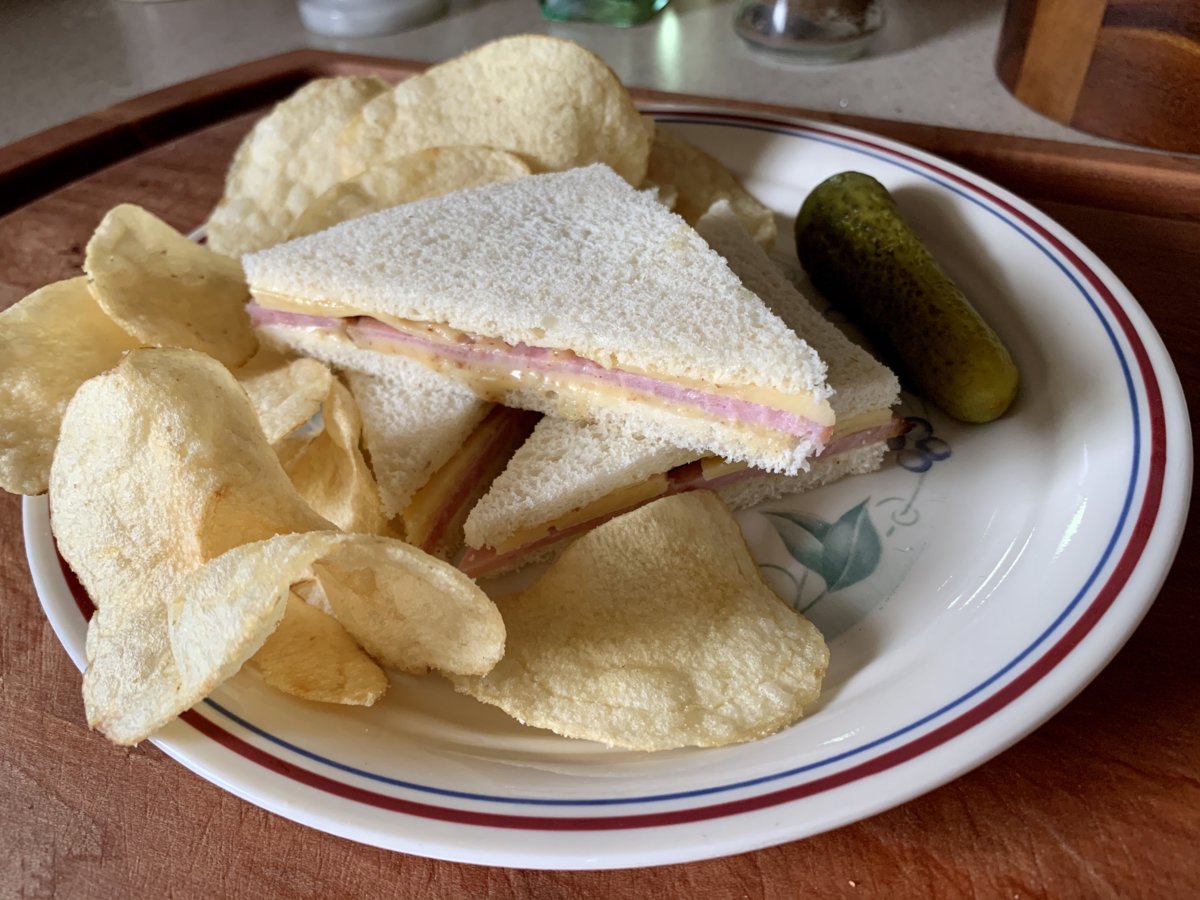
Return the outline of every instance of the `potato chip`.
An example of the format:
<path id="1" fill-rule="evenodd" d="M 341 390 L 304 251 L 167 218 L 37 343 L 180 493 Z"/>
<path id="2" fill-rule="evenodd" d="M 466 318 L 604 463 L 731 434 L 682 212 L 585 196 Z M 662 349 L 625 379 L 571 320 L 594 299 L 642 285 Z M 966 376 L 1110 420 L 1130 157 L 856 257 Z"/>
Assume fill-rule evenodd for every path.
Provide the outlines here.
<path id="1" fill-rule="evenodd" d="M 307 700 L 364 706 L 374 704 L 384 693 L 388 685 L 387 676 L 331 615 L 303 601 L 293 591 L 289 596 L 285 613 L 277 628 L 248 662 L 248 668 L 258 672 L 266 683 L 281 691 Z"/>
<path id="2" fill-rule="evenodd" d="M 351 179 L 336 184 L 313 201 L 291 228 L 290 237 L 297 237 L 317 232 L 340 222 L 393 206 L 439 196 L 463 189 L 516 178 L 531 173 L 529 168 L 519 157 L 507 152 L 484 147 L 454 146 L 428 148 L 375 166 Z"/>
<path id="3" fill-rule="evenodd" d="M 410 545 L 386 538 L 357 536 L 314 565 L 314 574 L 335 617 L 370 655 L 387 667 L 420 674 L 432 668 L 447 674 L 486 674 L 504 653 L 505 625 L 498 610 L 489 598 L 464 573 Z"/>
<path id="4" fill-rule="evenodd" d="M 112 371 L 85 382 L 68 405 L 50 475 L 52 526 L 61 552 L 101 610 L 107 597 L 124 594 L 158 606 L 174 578 L 239 544 L 259 540 L 280 532 L 326 530 L 333 528 L 298 496 L 266 441 L 247 397 L 227 369 L 202 353 L 174 350 L 134 350 Z"/>
<path id="5" fill-rule="evenodd" d="M 189 708 L 238 671 L 262 646 L 284 617 L 291 585 L 307 577 L 314 562 L 349 539 L 336 531 L 277 535 L 271 538 L 238 546 L 181 577 L 166 602 L 169 641 L 179 678 L 179 689 L 186 702 L 178 711 Z M 124 641 L 137 640 L 126 634 Z"/>
<path id="6" fill-rule="evenodd" d="M 504 628 L 494 604 L 464 574 L 410 546 L 386 539 L 338 533 L 299 498 L 266 442 L 249 401 L 228 370 L 204 354 L 175 350 L 134 350 L 112 371 L 85 382 L 68 406 L 50 477 L 52 525 L 60 550 L 94 600 L 97 609 L 89 625 L 84 695 L 89 723 L 118 743 L 136 743 L 203 697 L 256 653 L 284 617 L 291 585 L 311 579 L 314 563 L 324 558 L 339 587 L 332 607 L 350 633 L 373 653 L 410 671 L 433 667 L 462 672 L 482 671 L 503 652 Z M 332 693 L 366 698 L 379 682 L 360 658 L 343 655 L 342 662 L 322 658 L 326 670 L 360 679 L 366 688 L 335 684 Z M 286 626 L 285 645 L 309 625 Z"/>
<path id="7" fill-rule="evenodd" d="M 89 726 L 119 744 L 136 744 L 188 707 L 178 707 L 175 701 L 178 694 L 179 678 L 168 636 L 166 607 L 161 597 L 141 598 L 125 595 L 136 601 L 107 603 L 104 609 L 98 609 L 89 623 L 85 647 L 87 666 L 83 681 L 83 697 Z"/>
<path id="8" fill-rule="evenodd" d="M 102 309 L 121 327 L 147 346 L 183 348 L 203 351 L 229 366 L 237 366 L 252 357 L 257 345 L 245 307 L 250 296 L 239 263 L 193 242 L 145 210 L 127 203 L 113 208 L 101 222 L 87 245 L 84 266 L 91 290 Z"/>
<path id="9" fill-rule="evenodd" d="M 167 632 L 167 604 L 181 578 L 230 548 L 282 532 L 328 529 L 332 526 L 309 509 L 295 493 L 266 442 L 247 397 L 224 367 L 205 354 L 178 350 L 134 350 L 113 370 L 84 383 L 68 406 L 50 475 L 51 523 L 61 552 L 98 607 L 89 626 L 84 694 L 90 722 L 118 743 L 136 742 L 178 711 L 178 675 Z"/>
<path id="10" fill-rule="evenodd" d="M 349 538 L 333 531 L 278 535 L 266 540 L 236 547 L 195 569 L 179 574 L 168 583 L 168 592 L 149 601 L 126 594 L 107 597 L 89 623 L 87 646 L 88 667 L 84 677 L 84 698 L 89 724 L 118 744 L 137 743 L 204 698 L 232 675 L 262 647 L 284 617 L 291 583 L 305 578 L 314 560 Z"/>
<path id="11" fill-rule="evenodd" d="M 280 535 L 234 548 L 180 579 L 167 604 L 170 644 L 179 674 L 182 693 L 193 703 L 229 677 L 258 651 L 284 617 L 290 586 L 318 571 L 327 586 L 331 575 L 337 586 L 332 595 L 326 590 L 332 609 L 347 632 L 376 657 L 407 672 L 435 668 L 449 673 L 486 671 L 503 652 L 504 626 L 495 605 L 471 580 L 452 567 L 398 541 L 378 537 L 325 532 Z M 314 634 L 330 633 L 304 610 L 292 610 L 307 619 Z"/>
<path id="12" fill-rule="evenodd" d="M 45 286 L 0 313 L 0 489 L 23 494 L 40 494 L 47 490 L 52 457 L 66 406 L 82 382 L 116 365 L 123 353 L 140 345 L 138 341 L 111 321 L 88 291 L 86 279 L 81 277 Z"/>
<path id="13" fill-rule="evenodd" d="M 659 128 L 655 132 L 649 158 L 646 181 L 659 189 L 660 193 L 672 186 L 675 190 L 673 210 L 693 225 L 718 199 L 728 199 L 738 219 L 755 240 L 769 252 L 775 248 L 777 228 L 773 212 L 746 191 L 734 175 L 717 160 L 667 129 Z"/>
<path id="14" fill-rule="evenodd" d="M 268 441 L 273 447 L 301 427 L 320 411 L 323 402 L 332 388 L 334 377 L 330 369 L 317 360 L 305 357 L 289 359 L 264 343 L 252 359 L 233 373 L 249 397 Z"/>
<path id="15" fill-rule="evenodd" d="M 293 222 L 315 198 L 339 180 L 337 160 L 337 135 L 369 99 L 387 91 L 390 85 L 375 76 L 316 79 L 279 104 L 254 126 L 237 150 L 228 172 L 224 193 L 207 224 L 208 244 L 217 251 L 234 257 L 268 247 L 285 239 Z"/>
<path id="16" fill-rule="evenodd" d="M 385 524 L 378 487 L 360 448 L 362 424 L 354 399 L 347 388 L 335 379 L 330 383 L 330 391 L 321 408 L 323 430 L 281 461 L 288 476 L 298 491 L 313 508 L 344 531 L 376 534 L 384 530 Z"/>
<path id="17" fill-rule="evenodd" d="M 494 661 L 502 653 L 504 630 L 498 611 L 484 593 L 458 571 L 398 541 L 332 532 L 283 534 L 236 547 L 173 580 L 167 593 L 150 601 L 127 594 L 106 598 L 89 625 L 84 693 L 89 724 L 119 744 L 137 743 L 209 694 L 260 652 L 264 655 L 254 666 L 267 668 L 268 678 L 309 698 L 369 704 L 380 695 L 387 682 L 319 609 L 298 609 L 289 586 L 306 578 L 323 557 L 355 587 L 341 590 L 336 608 L 353 606 L 352 627 L 366 627 L 384 659 L 398 660 L 407 671 L 437 666 L 448 671 L 481 669 L 480 659 Z M 323 644 L 317 657 L 304 664 L 305 645 L 332 637 L 338 644 Z M 285 629 L 275 646 L 267 643 L 280 625 Z M 316 682 L 323 671 L 334 679 L 330 685 Z M 367 624 L 372 616 L 385 616 L 378 624 Z M 284 626 L 289 607 L 294 619 Z"/>
<path id="18" fill-rule="evenodd" d="M 782 602 L 763 582 L 733 517 L 713 493 L 697 492 L 662 499 L 604 524 L 575 541 L 532 589 L 499 602 L 509 634 L 506 656 L 484 677 L 453 679 L 458 689 L 502 709 L 523 723 L 615 746 L 641 750 L 723 745 L 766 736 L 796 721 L 817 696 L 828 662 L 828 651 L 817 628 Z"/>
<path id="19" fill-rule="evenodd" d="M 348 125 L 338 139 L 342 177 L 353 177 L 375 165 L 424 148 L 454 145 L 488 146 L 520 155 L 536 171 L 556 171 L 598 162 L 606 163 L 635 186 L 643 180 L 655 123 L 642 119 L 619 79 L 599 57 L 573 42 L 541 35 L 520 35 L 491 42 L 400 83 L 393 91 L 374 97 Z"/>

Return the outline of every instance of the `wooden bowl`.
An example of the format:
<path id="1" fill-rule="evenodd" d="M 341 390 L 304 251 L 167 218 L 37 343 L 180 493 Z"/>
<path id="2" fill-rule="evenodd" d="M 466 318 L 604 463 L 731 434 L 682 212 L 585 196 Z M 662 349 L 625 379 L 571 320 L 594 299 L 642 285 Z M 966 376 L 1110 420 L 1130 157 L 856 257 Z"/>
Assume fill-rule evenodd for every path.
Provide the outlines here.
<path id="1" fill-rule="evenodd" d="M 1009 0 L 996 61 L 999 78 L 1019 100 L 1044 115 L 1082 131 L 1127 142 L 1173 151 L 1200 153 L 1200 3 L 1195 0 Z"/>

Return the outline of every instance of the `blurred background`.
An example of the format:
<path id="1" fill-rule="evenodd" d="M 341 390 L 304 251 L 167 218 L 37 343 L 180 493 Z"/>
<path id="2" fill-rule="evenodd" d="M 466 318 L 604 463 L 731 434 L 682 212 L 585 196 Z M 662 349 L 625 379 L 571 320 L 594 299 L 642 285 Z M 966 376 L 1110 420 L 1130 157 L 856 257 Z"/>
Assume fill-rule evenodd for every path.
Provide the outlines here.
<path id="1" fill-rule="evenodd" d="M 538 32 L 569 37 L 600 54 L 627 85 L 998 133 L 1098 144 L 1119 141 L 1173 151 L 1200 152 L 1200 3 L 1195 0 L 165 0 L 0 0 L 0 145 L 148 91 L 288 50 L 313 47 L 416 60 L 439 61 L 503 34 Z M 777 30 L 810 35 L 816 20 L 825 16 L 883 25 L 850 54 L 864 54 L 836 64 L 804 64 L 803 54 L 774 53 L 740 39 L 762 31 L 771 44 Z M 387 34 L 344 38 L 304 28 L 300 7 L 318 31 L 345 30 L 345 13 L 379 17 Z M 647 19 L 631 27 L 559 19 L 589 14 L 598 19 Z"/>
<path id="2" fill-rule="evenodd" d="M 862 58 L 834 65 L 808 66 L 749 46 L 734 33 L 734 0 L 673 0 L 646 23 L 623 29 L 599 24 L 547 21 L 540 13 L 537 0 L 448 0 L 445 13 L 427 24 L 390 35 L 355 39 L 323 36 L 304 29 L 295 0 L 172 0 L 168 2 L 127 2 L 123 0 L 0 0 L 0 145 L 139 94 L 251 60 L 306 46 L 431 61 L 454 55 L 492 37 L 521 32 L 543 32 L 571 38 L 601 54 L 628 85 L 1027 136 L 1101 142 L 1036 113 L 1015 99 L 997 77 L 995 65 L 1006 0 L 884 0 L 886 23 Z"/>

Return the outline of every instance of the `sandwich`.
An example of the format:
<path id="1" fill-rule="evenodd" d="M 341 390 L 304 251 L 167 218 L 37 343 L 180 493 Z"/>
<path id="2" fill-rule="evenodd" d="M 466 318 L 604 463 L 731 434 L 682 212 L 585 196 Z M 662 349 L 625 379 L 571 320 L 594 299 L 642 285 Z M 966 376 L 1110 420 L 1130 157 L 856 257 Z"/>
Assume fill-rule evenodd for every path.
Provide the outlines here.
<path id="1" fill-rule="evenodd" d="M 571 539 L 613 517 L 666 495 L 697 489 L 712 489 L 733 508 L 743 508 L 788 494 L 813 489 L 843 476 L 873 471 L 883 463 L 887 440 L 899 430 L 890 408 L 898 401 L 899 385 L 895 375 L 830 322 L 800 293 L 739 224 L 727 203 L 716 204 L 697 224 L 698 231 L 726 259 L 745 285 L 763 299 L 788 325 L 806 336 L 827 365 L 836 423 L 823 451 L 811 459 L 808 470 L 795 475 L 778 475 L 735 461 L 700 455 L 653 434 L 637 434 L 602 423 L 543 418 L 470 514 L 465 525 L 467 548 L 458 567 L 475 578 L 497 575 L 553 554 Z"/>
<path id="2" fill-rule="evenodd" d="M 596 421 L 768 471 L 797 475 L 830 439 L 836 425 L 823 363 L 811 346 L 765 306 L 691 226 L 601 164 L 456 192 L 377 212 L 242 258 L 252 295 L 251 315 L 259 327 L 307 329 L 342 337 L 357 350 L 412 360 L 461 382 L 482 399 L 566 419 Z"/>
<path id="3" fill-rule="evenodd" d="M 261 323 L 256 330 L 261 341 L 282 352 L 316 358 L 337 370 L 356 401 L 363 424 L 363 444 L 378 486 L 382 510 L 392 532 L 414 545 L 446 560 L 456 556 L 462 545 L 462 526 L 467 514 L 514 452 L 530 434 L 538 415 L 490 404 L 459 383 L 408 359 L 358 348 L 339 331 L 316 328 L 299 329 Z"/>

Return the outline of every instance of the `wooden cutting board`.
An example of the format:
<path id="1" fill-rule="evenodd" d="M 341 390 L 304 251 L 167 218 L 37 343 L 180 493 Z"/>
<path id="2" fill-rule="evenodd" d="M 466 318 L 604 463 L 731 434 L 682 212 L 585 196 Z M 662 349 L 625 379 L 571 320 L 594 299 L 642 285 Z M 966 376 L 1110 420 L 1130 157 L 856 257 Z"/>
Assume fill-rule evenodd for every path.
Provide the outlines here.
<path id="1" fill-rule="evenodd" d="M 1051 721 L 986 765 L 895 810 L 818 837 L 726 859 L 628 872 L 530 872 L 443 863 L 365 847 L 302 827 L 251 806 L 188 772 L 150 745 L 121 749 L 86 731 L 77 675 L 41 612 L 24 560 L 19 497 L 0 496 L 0 845 L 0 896 L 395 897 L 997 897 L 1185 897 L 1200 893 L 1200 860 L 1194 848 L 1200 829 L 1200 614 L 1193 587 L 1200 578 L 1197 531 L 1190 521 L 1177 561 L 1146 621 L 1098 679 Z M 84 245 L 105 210 L 122 201 L 144 204 L 183 230 L 201 222 L 220 194 L 223 172 L 236 145 L 263 107 L 315 75 L 373 71 L 397 80 L 423 68 L 420 64 L 303 50 L 222 72 L 102 111 L 0 150 L 0 287 L 0 309 L 42 284 L 78 273 Z M 1200 395 L 1200 317 L 1196 302 L 1200 269 L 1200 162 L 1194 159 L 1072 145 L 722 101 L 720 105 L 837 121 L 907 141 L 966 165 L 1037 204 L 1077 234 L 1126 282 L 1164 336 L 1188 397 Z M 636 91 L 640 101 L 679 100 L 679 96 Z"/>

